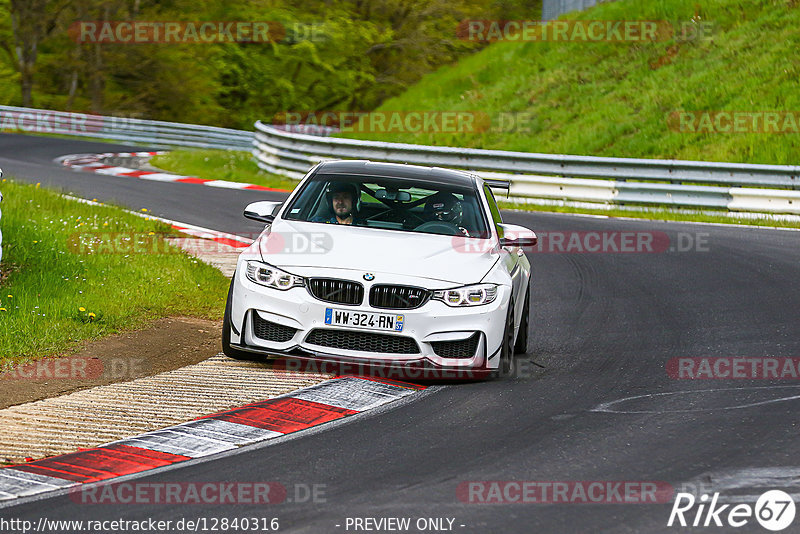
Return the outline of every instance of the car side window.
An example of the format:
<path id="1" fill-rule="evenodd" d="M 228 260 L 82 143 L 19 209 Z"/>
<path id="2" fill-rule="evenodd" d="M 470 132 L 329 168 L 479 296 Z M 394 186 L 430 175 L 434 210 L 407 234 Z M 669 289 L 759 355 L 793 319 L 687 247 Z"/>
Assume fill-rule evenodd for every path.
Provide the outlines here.
<path id="1" fill-rule="evenodd" d="M 503 231 L 500 225 L 502 222 L 502 218 L 498 207 L 492 192 L 488 185 L 484 185 L 484 190 L 485 194 L 489 207 L 492 219 L 498 234 L 498 236 L 503 237 Z"/>

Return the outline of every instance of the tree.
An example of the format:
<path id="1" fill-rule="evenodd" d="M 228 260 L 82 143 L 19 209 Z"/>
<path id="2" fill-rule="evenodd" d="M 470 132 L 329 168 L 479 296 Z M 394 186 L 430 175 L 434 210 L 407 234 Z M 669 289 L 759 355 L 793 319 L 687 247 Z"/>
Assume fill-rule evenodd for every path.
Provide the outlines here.
<path id="1" fill-rule="evenodd" d="M 0 98 L 30 106 L 33 100 L 44 107 L 129 116 L 250 128 L 254 119 L 267 119 L 281 111 L 370 110 L 417 82 L 425 74 L 485 45 L 461 40 L 456 30 L 460 21 L 473 18 L 490 19 L 507 17 L 534 18 L 540 15 L 527 12 L 541 0 L 285 0 L 0 0 L 0 46 L 7 52 L 8 66 L 17 72 L 0 80 Z M 115 23 L 137 21 L 278 21 L 284 25 L 287 35 L 276 42 L 174 43 L 139 43 L 82 41 L 75 29 L 78 22 Z"/>
<path id="2" fill-rule="evenodd" d="M 10 12 L 14 43 L 14 55 L 16 59 L 16 66 L 20 76 L 20 87 L 23 106 L 30 106 L 32 102 L 32 95 L 34 82 L 35 66 L 41 41 L 45 38 L 55 29 L 58 16 L 68 3 L 64 0 L 10 0 Z"/>

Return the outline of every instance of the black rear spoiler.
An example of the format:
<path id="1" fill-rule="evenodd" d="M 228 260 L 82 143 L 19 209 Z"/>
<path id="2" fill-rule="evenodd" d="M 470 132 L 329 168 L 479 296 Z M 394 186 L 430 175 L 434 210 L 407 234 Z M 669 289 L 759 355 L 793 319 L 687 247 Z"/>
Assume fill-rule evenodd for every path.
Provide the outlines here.
<path id="1" fill-rule="evenodd" d="M 511 180 L 504 179 L 488 178 L 484 178 L 483 180 L 486 185 L 493 189 L 498 189 L 505 190 L 507 198 L 509 197 L 510 193 Z"/>

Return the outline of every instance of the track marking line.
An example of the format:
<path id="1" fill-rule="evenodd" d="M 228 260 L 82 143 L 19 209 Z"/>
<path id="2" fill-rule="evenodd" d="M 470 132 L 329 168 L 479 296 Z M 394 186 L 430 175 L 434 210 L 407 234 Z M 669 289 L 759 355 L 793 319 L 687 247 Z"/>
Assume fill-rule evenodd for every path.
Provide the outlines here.
<path id="1" fill-rule="evenodd" d="M 646 414 L 687 413 L 736 410 L 800 399 L 800 394 L 776 398 L 750 403 L 738 404 L 731 406 L 719 406 L 703 408 L 687 409 L 636 410 L 618 409 L 614 406 L 630 401 L 645 399 L 649 400 L 658 397 L 724 392 L 772 390 L 789 388 L 796 391 L 800 386 L 760 386 L 758 387 L 743 387 L 677 391 L 645 394 L 627 397 L 602 403 L 589 410 L 589 412 L 627 414 Z"/>

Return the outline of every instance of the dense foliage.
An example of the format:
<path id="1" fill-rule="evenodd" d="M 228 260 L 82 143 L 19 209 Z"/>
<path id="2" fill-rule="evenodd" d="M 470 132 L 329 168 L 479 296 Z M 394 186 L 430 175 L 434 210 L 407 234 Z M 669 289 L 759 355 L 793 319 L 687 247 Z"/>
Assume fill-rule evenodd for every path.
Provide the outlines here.
<path id="1" fill-rule="evenodd" d="M 459 40 L 456 29 L 460 20 L 471 18 L 539 18 L 542 0 L 234 0 L 0 0 L 0 103 L 116 115 L 242 127 L 284 110 L 370 110 L 387 98 L 399 94 L 426 74 L 476 49 L 480 44 Z M 145 43 L 97 42 L 81 38 L 75 27 L 82 21 L 117 24 L 122 21 L 270 21 L 279 23 L 284 33 L 273 42 L 182 43 Z"/>

